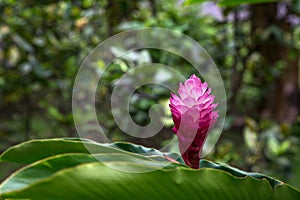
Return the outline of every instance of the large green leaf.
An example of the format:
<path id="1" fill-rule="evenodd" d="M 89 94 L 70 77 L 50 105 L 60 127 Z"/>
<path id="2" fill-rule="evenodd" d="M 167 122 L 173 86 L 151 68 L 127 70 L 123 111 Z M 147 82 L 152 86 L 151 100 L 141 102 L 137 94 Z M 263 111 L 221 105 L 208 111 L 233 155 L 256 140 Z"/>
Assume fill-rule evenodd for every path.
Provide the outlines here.
<path id="1" fill-rule="evenodd" d="M 290 186 L 286 184 L 282 184 L 275 187 L 275 195 L 276 199 L 280 200 L 283 199 L 293 199 L 297 200 L 300 199 L 300 194 L 299 190 L 296 189 L 291 186 Z"/>
<path id="2" fill-rule="evenodd" d="M 277 185 L 282 184 L 282 182 L 273 178 L 260 173 L 246 172 L 230 166 L 225 164 L 219 164 L 211 162 L 207 160 L 202 159 L 200 162 L 200 167 L 203 168 L 212 168 L 222 170 L 228 172 L 233 175 L 237 177 L 241 177 L 250 176 L 259 179 L 264 179 L 268 180 L 271 186 L 274 187 Z"/>
<path id="3" fill-rule="evenodd" d="M 245 172 L 223 164 L 218 164 L 205 160 L 200 161 L 201 170 L 191 169 L 182 164 L 172 162 L 166 157 L 179 155 L 163 153 L 155 149 L 129 143 L 120 142 L 111 144 L 100 144 L 89 140 L 67 139 L 51 139 L 30 141 L 8 149 L 0 156 L 2 160 L 15 162 L 30 163 L 13 174 L 0 184 L 0 198 L 21 199 L 128 199 L 136 198 L 143 199 L 170 199 L 174 198 L 181 199 L 283 199 L 300 199 L 300 191 L 284 183 L 262 174 Z M 93 155 L 89 154 L 85 147 L 92 148 Z M 148 173 L 137 173 L 146 171 Z"/>
<path id="4" fill-rule="evenodd" d="M 119 148 L 114 148 L 113 145 L 107 144 L 102 144 L 94 142 L 90 140 L 85 139 L 82 141 L 78 139 L 74 138 L 67 139 L 66 137 L 61 139 L 33 140 L 19 144 L 8 149 L 0 155 L 0 161 L 4 161 L 20 163 L 27 164 L 37 161 L 41 159 L 56 155 L 68 153 L 88 153 L 86 154 L 93 153 L 125 153 L 127 152 Z"/>
<path id="5" fill-rule="evenodd" d="M 271 187 L 266 180 L 257 180 L 251 177 L 237 178 L 227 173 L 217 170 L 212 169 L 194 170 L 179 169 L 175 170 L 158 170 L 148 173 L 133 174 L 115 170 L 100 163 L 90 163 L 63 170 L 51 177 L 38 182 L 17 192 L 6 193 L 3 197 L 17 198 L 44 199 L 131 199 L 135 198 L 144 199 L 230 199 L 272 199 L 274 194 Z M 124 167 L 144 168 L 145 166 L 137 164 L 121 163 L 113 163 L 116 165 L 124 165 Z"/>
<path id="6" fill-rule="evenodd" d="M 78 165 L 79 164 L 93 162 L 98 162 L 92 155 L 84 154 L 68 154 L 66 155 L 59 155 L 48 158 L 29 165 L 23 168 L 10 176 L 6 181 L 2 183 L 1 192 L 3 193 L 11 191 L 20 189 L 28 185 L 40 180 L 48 177 L 60 170 Z"/>
<path id="7" fill-rule="evenodd" d="M 35 182 L 39 181 L 52 175 L 60 170 L 76 166 L 80 164 L 86 163 L 97 162 L 107 163 L 108 166 L 112 162 L 119 162 L 136 163 L 155 168 L 175 168 L 183 165 L 182 164 L 159 162 L 147 157 L 142 157 L 138 155 L 122 154 L 118 153 L 114 153 L 106 154 L 108 153 L 89 155 L 91 154 L 70 153 L 68 154 L 64 154 L 58 155 L 41 160 L 26 166 L 10 176 L 3 184 L 4 185 L 0 188 L 0 192 L 4 192 L 4 193 L 20 189 Z"/>
<path id="8" fill-rule="evenodd" d="M 143 155 L 152 157 L 153 159 L 160 160 L 166 156 L 171 158 L 175 160 L 180 163 L 183 163 L 184 165 L 184 162 L 181 156 L 176 153 L 163 153 L 153 148 L 148 148 L 141 145 L 138 145 L 126 142 L 114 142 L 116 143 L 106 144 L 109 146 L 113 147 L 134 153 L 141 154 Z M 157 157 L 154 156 L 159 156 Z M 164 160 L 166 159 L 162 159 Z"/>

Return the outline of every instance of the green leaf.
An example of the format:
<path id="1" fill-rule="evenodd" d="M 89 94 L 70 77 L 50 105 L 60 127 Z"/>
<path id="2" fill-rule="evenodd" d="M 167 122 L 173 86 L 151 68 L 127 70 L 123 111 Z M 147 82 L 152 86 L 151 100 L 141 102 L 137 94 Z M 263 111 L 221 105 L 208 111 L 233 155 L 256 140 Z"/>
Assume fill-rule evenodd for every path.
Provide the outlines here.
<path id="1" fill-rule="evenodd" d="M 143 155 L 138 155 L 144 153 L 144 156 L 149 156 L 162 161 L 167 161 L 164 157 L 164 153 L 154 149 L 148 148 L 142 146 L 129 143 L 121 143 L 121 142 L 110 144 L 103 144 L 92 141 L 87 139 L 69 138 L 63 138 L 61 139 L 51 139 L 33 140 L 19 144 L 8 149 L 0 155 L 0 161 L 14 162 L 19 163 L 25 164 L 29 164 L 42 159 L 56 155 L 64 154 L 69 153 L 83 153 L 87 154 L 106 153 L 117 153 L 128 154 L 133 155 L 129 152 L 138 153 L 134 155 L 136 156 L 143 157 Z M 169 156 L 175 158 L 180 156 L 178 154 L 170 153 L 165 154 Z M 181 157 L 177 159 L 181 162 Z"/>
<path id="2" fill-rule="evenodd" d="M 230 166 L 225 164 L 220 164 L 214 163 L 210 161 L 202 159 L 200 162 L 200 168 L 212 168 L 217 169 L 228 172 L 229 173 L 237 177 L 243 177 L 250 176 L 259 179 L 264 179 L 268 181 L 272 187 L 274 187 L 280 184 L 282 184 L 282 182 L 273 178 L 260 173 L 246 172 Z"/>
<path id="3" fill-rule="evenodd" d="M 298 199 L 300 194 L 298 190 L 280 181 L 262 174 L 245 172 L 227 165 L 204 160 L 200 162 L 200 170 L 191 169 L 181 163 L 174 163 L 165 158 L 169 154 L 163 153 L 155 149 L 129 143 L 119 142 L 111 144 L 101 144 L 85 139 L 54 139 L 29 141 L 8 149 L 0 156 L 2 160 L 15 162 L 19 159 L 24 163 L 31 163 L 14 173 L 0 184 L 0 198 L 25 199 L 121 199 L 130 199 L 134 198 L 143 199 L 187 199 Z M 89 154 L 85 147 L 93 148 L 94 155 Z"/>
<path id="4" fill-rule="evenodd" d="M 117 142 L 109 144 L 109 146 L 119 148 L 123 150 L 128 151 L 134 153 L 150 156 L 159 156 L 160 158 L 166 156 L 170 157 L 170 158 L 174 159 L 180 163 L 184 164 L 184 162 L 180 155 L 179 155 L 176 153 L 163 153 L 153 148 L 148 148 L 141 145 L 138 145 L 126 142 Z M 154 158 L 155 160 L 155 157 L 151 157 Z"/>
<path id="5" fill-rule="evenodd" d="M 63 170 L 48 178 L 34 184 L 17 192 L 4 193 L 3 197 L 17 198 L 44 199 L 90 199 L 130 199 L 134 198 L 145 199 L 212 199 L 269 199 L 273 199 L 273 193 L 272 189 L 266 180 L 258 180 L 251 177 L 238 178 L 219 170 L 211 169 L 194 170 L 186 169 L 158 170 L 147 173 L 132 174 L 115 170 L 100 163 L 90 163 Z M 114 163 L 111 165 L 122 165 L 125 167 L 145 168 L 145 166 L 138 164 L 132 164 L 124 163 Z"/>
<path id="6" fill-rule="evenodd" d="M 244 4 L 250 4 L 267 3 L 275 2 L 278 0 L 221 0 L 217 3 L 221 6 L 225 6 L 229 7 L 234 6 L 238 6 Z"/>
<path id="7" fill-rule="evenodd" d="M 286 199 L 300 199 L 300 194 L 299 190 L 296 189 L 286 184 L 282 185 L 280 185 L 276 186 L 275 191 L 275 196 L 277 200 Z"/>
<path id="8" fill-rule="evenodd" d="M 250 127 L 246 127 L 243 132 L 244 139 L 245 143 L 250 150 L 255 151 L 258 147 L 258 139 L 257 132 L 256 132 L 252 129 Z"/>
<path id="9" fill-rule="evenodd" d="M 3 184 L 0 188 L 0 192 L 4 193 L 12 191 L 21 189 L 35 182 L 39 181 L 52 175 L 60 170 L 76 166 L 80 164 L 96 162 L 108 163 L 109 166 L 111 162 L 122 162 L 142 164 L 149 167 L 158 168 L 175 168 L 181 166 L 175 163 L 171 163 L 159 162 L 155 161 L 150 158 L 144 157 L 137 155 L 123 154 L 125 153 L 96 154 L 92 155 L 88 154 L 76 154 L 64 154 L 58 155 L 41 160 L 24 167 L 19 170 L 10 176 Z"/>
<path id="10" fill-rule="evenodd" d="M 199 3 L 207 2 L 207 0 L 185 0 L 184 3 L 184 5 L 198 4 Z"/>
<path id="11" fill-rule="evenodd" d="M 64 156 L 59 155 L 42 160 L 35 163 L 27 166 L 18 171 L 10 176 L 3 184 L 0 191 L 3 193 L 19 189 L 25 187 L 30 184 L 42 179 L 50 176 L 54 173 L 65 168 L 73 167 L 79 164 L 91 162 L 98 162 L 92 155 L 85 154 L 79 155 L 81 154 L 72 154 L 70 155 L 62 155 Z"/>
<path id="12" fill-rule="evenodd" d="M 90 153 L 90 151 L 94 153 L 119 153 L 120 150 L 111 147 L 107 147 L 98 143 L 87 140 L 82 141 L 77 139 L 48 139 L 44 140 L 33 140 L 26 142 L 20 144 L 12 147 L 7 150 L 0 155 L 0 161 L 4 161 L 20 163 L 27 164 L 37 161 L 41 159 L 56 155 L 67 153 Z"/>

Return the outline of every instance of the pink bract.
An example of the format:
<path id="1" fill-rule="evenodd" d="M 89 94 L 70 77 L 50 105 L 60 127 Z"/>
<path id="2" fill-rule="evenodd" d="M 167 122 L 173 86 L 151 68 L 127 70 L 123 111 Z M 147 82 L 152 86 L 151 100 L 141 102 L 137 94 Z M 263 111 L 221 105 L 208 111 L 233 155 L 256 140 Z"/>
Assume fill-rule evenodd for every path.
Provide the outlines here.
<path id="1" fill-rule="evenodd" d="M 219 105 L 213 103 L 215 97 L 211 94 L 211 90 L 208 86 L 206 82 L 202 82 L 197 76 L 193 75 L 182 84 L 180 82 L 178 92 L 179 96 L 171 93 L 170 106 L 174 123 L 173 131 L 174 131 L 178 138 L 180 152 L 184 160 L 187 165 L 193 168 L 198 169 L 203 146 L 207 136 L 209 129 L 213 126 L 216 121 L 218 117 L 218 111 L 212 111 Z"/>

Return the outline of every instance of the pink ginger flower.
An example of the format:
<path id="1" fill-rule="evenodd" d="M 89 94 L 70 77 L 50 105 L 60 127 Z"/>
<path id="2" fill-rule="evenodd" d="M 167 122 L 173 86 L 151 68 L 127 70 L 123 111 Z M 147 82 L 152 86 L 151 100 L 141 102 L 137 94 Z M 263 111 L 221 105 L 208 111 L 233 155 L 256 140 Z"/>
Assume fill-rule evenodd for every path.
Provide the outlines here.
<path id="1" fill-rule="evenodd" d="M 189 166 L 193 168 L 198 169 L 203 146 L 207 136 L 209 129 L 213 126 L 216 121 L 218 117 L 218 111 L 213 111 L 217 106 L 219 104 L 213 104 L 215 97 L 211 94 L 211 90 L 208 86 L 206 82 L 202 83 L 200 79 L 193 74 L 189 79 L 184 82 L 184 84 L 180 83 L 178 92 L 179 96 L 174 95 L 176 94 L 171 94 L 170 105 L 171 110 L 174 123 L 173 131 L 174 131 L 178 138 L 179 145 L 179 149 L 185 163 Z"/>

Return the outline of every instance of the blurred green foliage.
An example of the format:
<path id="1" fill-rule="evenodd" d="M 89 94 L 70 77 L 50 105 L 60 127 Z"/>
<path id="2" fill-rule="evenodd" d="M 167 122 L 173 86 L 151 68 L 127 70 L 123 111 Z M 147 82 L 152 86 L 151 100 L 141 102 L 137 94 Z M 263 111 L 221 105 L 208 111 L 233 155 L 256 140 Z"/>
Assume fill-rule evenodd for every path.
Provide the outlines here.
<path id="1" fill-rule="evenodd" d="M 300 161 L 297 157 L 300 151 L 299 141 L 300 133 L 299 107 L 295 106 L 299 101 L 299 71 L 292 71 L 299 68 L 300 28 L 299 23 L 300 1 L 296 0 L 262 5 L 227 7 L 220 8 L 201 4 L 194 4 L 190 6 L 179 5 L 175 0 L 158 1 L 152 0 L 136 0 L 132 1 L 118 0 L 111 1 L 101 0 L 68 1 L 48 0 L 41 3 L 29 0 L 21 1 L 3 0 L 0 5 L 0 149 L 30 138 L 40 138 L 76 136 L 71 107 L 73 82 L 82 60 L 99 43 L 115 33 L 134 28 L 151 27 L 163 27 L 178 31 L 192 37 L 206 49 L 218 66 L 224 81 L 227 93 L 229 110 L 224 132 L 214 150 L 207 157 L 213 160 L 223 161 L 247 170 L 264 172 L 299 186 L 300 171 L 297 167 Z M 158 148 L 172 139 L 170 114 L 168 110 L 168 99 L 171 92 L 162 87 L 151 85 L 141 87 L 134 93 L 130 107 L 131 116 L 140 126 L 149 123 L 148 110 L 155 103 L 163 104 L 167 113 L 166 126 L 158 135 L 149 139 L 138 139 L 127 136 L 115 124 L 111 113 L 107 113 L 101 109 L 110 105 L 109 98 L 115 83 L 122 75 L 133 67 L 143 63 L 161 63 L 172 67 L 187 77 L 196 72 L 187 61 L 170 53 L 154 49 L 148 49 L 135 52 L 112 63 L 104 74 L 97 92 L 96 106 L 101 123 L 108 133 L 109 138 L 113 141 L 124 140 Z M 282 97 L 286 82 L 292 85 L 293 94 L 298 93 L 292 103 Z M 285 104 L 294 110 L 296 116 L 288 110 L 282 118 L 282 111 L 286 110 Z M 5 170 L 0 170 L 0 177 L 6 175 Z M 286 7 L 286 13 L 282 14 L 281 7 Z M 298 75 L 298 79 L 291 78 L 291 74 Z M 205 15 L 208 7 L 211 13 Z M 260 12 L 272 9 L 272 12 Z"/>

